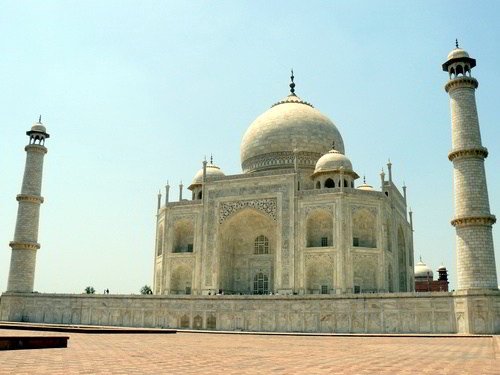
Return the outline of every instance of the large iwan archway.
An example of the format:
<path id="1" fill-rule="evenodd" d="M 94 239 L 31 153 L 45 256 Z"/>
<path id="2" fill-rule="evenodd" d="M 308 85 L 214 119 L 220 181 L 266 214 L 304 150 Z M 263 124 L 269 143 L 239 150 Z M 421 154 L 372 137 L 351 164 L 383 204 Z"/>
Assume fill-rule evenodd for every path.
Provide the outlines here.
<path id="1" fill-rule="evenodd" d="M 274 291 L 274 277 L 276 250 L 276 233 L 277 227 L 276 222 L 270 217 L 252 208 L 246 208 L 229 217 L 220 227 L 218 244 L 219 266 L 219 289 L 223 290 L 225 294 L 266 294 Z"/>

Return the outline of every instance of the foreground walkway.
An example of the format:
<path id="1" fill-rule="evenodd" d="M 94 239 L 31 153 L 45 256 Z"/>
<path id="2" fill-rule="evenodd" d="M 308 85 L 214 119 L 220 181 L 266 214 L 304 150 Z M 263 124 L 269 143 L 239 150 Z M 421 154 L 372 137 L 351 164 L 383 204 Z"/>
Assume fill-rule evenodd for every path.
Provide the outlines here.
<path id="1" fill-rule="evenodd" d="M 400 337 L 270 336 L 223 334 L 180 333 L 167 335 L 155 334 L 94 334 L 7 330 L 1 329 L 0 335 L 66 335 L 70 337 L 67 349 L 16 350 L 0 352 L 0 374 L 224 374 L 413 374 L 499 374 L 500 354 L 498 350 L 495 359 L 495 344 L 499 344 L 499 337 Z"/>

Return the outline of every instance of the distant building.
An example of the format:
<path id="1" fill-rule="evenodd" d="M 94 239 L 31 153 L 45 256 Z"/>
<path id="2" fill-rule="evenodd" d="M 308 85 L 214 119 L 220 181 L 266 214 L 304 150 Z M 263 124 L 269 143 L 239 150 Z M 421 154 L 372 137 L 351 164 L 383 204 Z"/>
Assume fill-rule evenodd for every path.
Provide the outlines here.
<path id="1" fill-rule="evenodd" d="M 432 269 L 425 264 L 420 257 L 420 261 L 416 264 L 414 272 L 415 282 L 415 292 L 448 292 L 448 273 L 446 267 L 442 265 L 437 269 L 438 275 L 438 279 L 436 280 L 433 279 L 433 273 Z"/>

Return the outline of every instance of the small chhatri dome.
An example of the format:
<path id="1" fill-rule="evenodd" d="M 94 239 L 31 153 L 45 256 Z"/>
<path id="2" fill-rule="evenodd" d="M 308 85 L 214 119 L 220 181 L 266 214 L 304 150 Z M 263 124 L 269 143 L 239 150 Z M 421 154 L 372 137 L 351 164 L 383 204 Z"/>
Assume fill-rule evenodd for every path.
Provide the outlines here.
<path id="1" fill-rule="evenodd" d="M 363 184 L 359 185 L 357 188 L 358 190 L 373 191 L 374 191 L 374 187 L 366 183 L 366 179 L 367 178 L 363 177 Z"/>
<path id="2" fill-rule="evenodd" d="M 30 144 L 33 144 L 44 145 L 46 139 L 50 137 L 41 121 L 41 115 L 40 115 L 38 120 L 39 121 L 34 123 L 30 130 L 26 132 L 26 135 L 28 135 L 30 140 Z"/>
<path id="3" fill-rule="evenodd" d="M 429 277 L 431 280 L 433 277 L 433 273 L 432 269 L 425 264 L 420 257 L 420 261 L 415 265 L 414 274 L 415 278 L 423 278 L 427 279 Z"/>
<path id="4" fill-rule="evenodd" d="M 334 140 L 338 151 L 344 154 L 344 144 L 340 133 L 333 122 L 307 102 L 303 100 L 295 94 L 295 84 L 292 78 L 290 85 L 291 93 L 286 97 L 276 103 L 272 107 L 257 118 L 249 127 L 243 136 L 240 149 L 242 168 L 244 173 L 281 169 L 294 169 L 294 162 L 296 158 L 299 169 L 313 169 L 319 158 L 330 149 L 331 141 Z"/>
<path id="5" fill-rule="evenodd" d="M 476 60 L 470 57 L 468 53 L 463 49 L 458 47 L 458 41 L 456 41 L 456 48 L 451 51 L 448 55 L 446 61 L 442 66 L 443 71 L 448 71 L 448 69 L 452 64 L 460 62 L 465 63 L 466 63 L 472 68 L 476 66 Z"/>
<path id="6" fill-rule="evenodd" d="M 42 124 L 41 119 L 41 115 L 40 115 L 38 120 L 39 121 L 34 123 L 31 129 L 31 131 L 35 132 L 46 133 L 46 129 L 44 125 Z"/>
<path id="7" fill-rule="evenodd" d="M 207 178 L 212 177 L 221 177 L 225 176 L 225 175 L 222 170 L 218 166 L 213 163 L 213 159 L 211 156 L 211 159 L 209 163 L 207 163 L 206 168 L 206 176 Z M 190 186 L 188 187 L 190 188 L 195 185 L 201 185 L 203 181 L 203 168 L 201 168 L 195 175 Z"/>
<path id="8" fill-rule="evenodd" d="M 465 57 L 469 58 L 469 54 L 464 50 L 460 48 L 456 48 L 449 53 L 447 57 L 447 60 L 451 60 L 452 59 Z"/>
<path id="9" fill-rule="evenodd" d="M 340 170 L 342 167 L 344 171 L 348 172 L 352 172 L 352 164 L 350 160 L 343 154 L 336 150 L 337 149 L 332 148 L 329 152 L 322 156 L 317 162 L 315 168 L 314 173 L 330 171 L 335 171 Z"/>

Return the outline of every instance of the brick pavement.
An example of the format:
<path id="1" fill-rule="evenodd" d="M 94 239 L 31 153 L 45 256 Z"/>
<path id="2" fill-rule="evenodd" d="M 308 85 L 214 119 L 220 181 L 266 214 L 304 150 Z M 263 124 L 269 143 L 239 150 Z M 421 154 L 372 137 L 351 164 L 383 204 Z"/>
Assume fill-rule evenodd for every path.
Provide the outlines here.
<path id="1" fill-rule="evenodd" d="M 466 338 L 406 337 L 343 337 L 273 336 L 218 334 L 180 333 L 170 335 L 140 334 L 98 334 L 62 333 L 10 330 L 1 330 L 0 335 L 70 335 L 68 349 L 17 350 L 0 352 L 0 374 L 190 374 L 378 374 L 486 374 L 500 374 L 500 353 L 495 357 L 494 341 L 500 338 L 482 337 Z"/>

